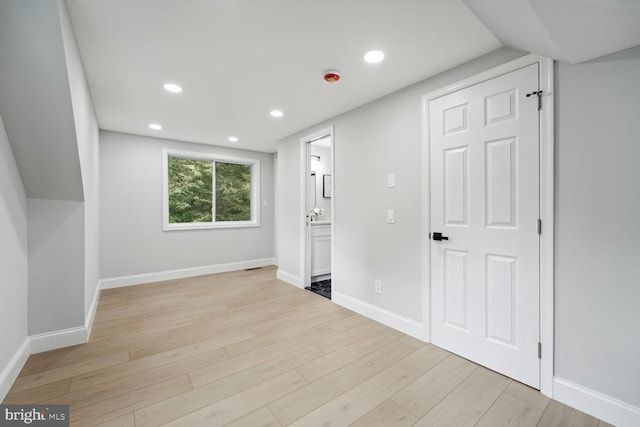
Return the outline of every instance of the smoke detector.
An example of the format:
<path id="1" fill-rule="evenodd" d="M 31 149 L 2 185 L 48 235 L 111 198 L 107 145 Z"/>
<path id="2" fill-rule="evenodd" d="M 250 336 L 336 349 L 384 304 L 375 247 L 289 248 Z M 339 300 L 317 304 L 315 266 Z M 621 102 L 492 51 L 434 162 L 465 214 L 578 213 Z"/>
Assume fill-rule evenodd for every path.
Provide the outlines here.
<path id="1" fill-rule="evenodd" d="M 326 82 L 333 83 L 339 81 L 341 77 L 340 72 L 337 70 L 326 70 L 323 77 Z"/>

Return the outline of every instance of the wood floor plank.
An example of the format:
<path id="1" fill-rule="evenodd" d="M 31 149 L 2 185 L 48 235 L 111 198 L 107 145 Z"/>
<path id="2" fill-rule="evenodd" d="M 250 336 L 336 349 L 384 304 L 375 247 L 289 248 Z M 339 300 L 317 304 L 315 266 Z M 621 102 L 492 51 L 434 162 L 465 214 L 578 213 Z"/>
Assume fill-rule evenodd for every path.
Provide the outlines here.
<path id="1" fill-rule="evenodd" d="M 258 334 L 255 338 L 227 346 L 226 349 L 232 357 L 263 348 L 277 343 L 292 337 L 305 335 L 321 328 L 335 333 L 336 332 L 324 326 L 327 322 L 343 318 L 346 314 L 342 311 L 333 311 L 323 315 L 319 315 L 305 320 L 294 322 L 287 322 L 280 324 L 276 327 L 271 324 L 263 324 L 258 327 L 259 331 L 254 328 L 250 329 Z"/>
<path id="2" fill-rule="evenodd" d="M 525 385 L 514 380 L 510 383 L 505 392 L 543 411 L 545 410 L 550 400 L 550 399 L 539 392 L 539 391 Z"/>
<path id="3" fill-rule="evenodd" d="M 327 326 L 339 332 L 345 331 L 365 324 L 370 324 L 375 322 L 362 316 L 358 315 L 354 313 L 353 315 L 344 319 L 331 323 Z"/>
<path id="4" fill-rule="evenodd" d="M 192 390 L 192 386 L 187 375 L 181 375 L 171 379 L 154 384 L 150 386 L 128 392 L 109 399 L 106 399 L 98 403 L 80 408 L 76 408 L 70 405 L 70 417 L 71 425 L 93 425 L 101 423 L 134 411 L 137 409 L 185 392 Z"/>
<path id="5" fill-rule="evenodd" d="M 277 420 L 267 407 L 263 407 L 234 421 L 226 425 L 226 427 L 280 427 L 282 426 Z"/>
<path id="6" fill-rule="evenodd" d="M 99 424 L 95 427 L 136 427 L 134 417 L 132 412 L 126 414 L 112 419 Z"/>
<path id="7" fill-rule="evenodd" d="M 300 336 L 296 336 L 289 339 L 278 342 L 264 348 L 238 356 L 230 358 L 229 360 L 204 368 L 193 371 L 191 374 L 192 381 L 198 386 L 209 383 L 244 370 L 251 368 L 259 364 L 284 355 L 296 350 L 312 345 L 316 339 L 331 333 L 328 329 L 320 329 Z M 320 355 L 324 354 L 319 350 Z"/>
<path id="8" fill-rule="evenodd" d="M 128 349 L 133 345 L 141 345 L 152 342 L 162 342 L 170 337 L 169 330 L 164 331 L 155 332 L 138 336 L 128 336 L 110 340 L 92 340 L 88 343 L 79 345 L 37 354 L 30 356 L 20 375 L 24 376 L 41 372 L 43 371 L 75 364 L 98 357 L 130 350 Z"/>
<path id="9" fill-rule="evenodd" d="M 542 416 L 543 410 L 535 407 L 507 393 L 502 393 L 476 425 L 476 427 L 535 427 Z"/>
<path id="10" fill-rule="evenodd" d="M 272 401 L 305 385 L 307 383 L 296 371 L 289 371 L 270 380 L 231 396 L 225 399 L 191 413 L 166 424 L 166 426 L 204 426 L 208 427 L 222 425 L 238 419 L 266 405 Z"/>
<path id="11" fill-rule="evenodd" d="M 390 398 L 351 424 L 350 427 L 407 427 L 412 426 L 417 421 L 417 417 L 414 416 L 404 408 L 391 399 Z"/>
<path id="12" fill-rule="evenodd" d="M 197 343 L 191 344 L 143 358 L 131 360 L 121 364 L 108 367 L 74 376 L 71 385 L 71 391 L 75 391 L 86 387 L 129 375 L 176 361 L 191 356 L 216 350 L 214 359 L 218 360 L 227 359 L 227 354 L 223 347 L 230 342 L 252 336 L 251 331 L 239 331 L 237 337 L 229 334 L 223 337 L 205 340 Z"/>
<path id="13" fill-rule="evenodd" d="M 333 352 L 357 342 L 364 339 L 369 339 L 380 334 L 386 333 L 394 330 L 376 322 L 370 321 L 359 326 L 339 332 L 337 332 L 323 339 L 316 342 L 317 346 L 327 353 Z"/>
<path id="14" fill-rule="evenodd" d="M 411 374 L 395 366 L 390 366 L 347 392 L 342 394 L 324 405 L 307 414 L 290 425 L 297 427 L 303 427 L 315 425 L 347 426 L 363 416 L 408 384 L 411 380 Z"/>
<path id="15" fill-rule="evenodd" d="M 218 342 L 225 346 L 250 339 L 256 336 L 250 329 L 234 329 L 226 331 L 217 330 L 199 335 L 192 335 L 180 337 L 171 337 L 168 339 L 143 342 L 129 346 L 129 353 L 131 360 L 135 360 L 150 357 L 154 355 L 176 350 L 188 346 L 204 342 Z"/>
<path id="16" fill-rule="evenodd" d="M 387 331 L 376 336 L 369 340 L 361 340 L 350 346 L 341 349 L 318 358 L 312 362 L 297 369 L 300 374 L 309 382 L 313 382 L 351 363 L 369 355 L 377 349 L 399 339 L 401 334 L 394 331 Z"/>
<path id="17" fill-rule="evenodd" d="M 67 394 L 69 390 L 71 382 L 71 378 L 66 378 L 64 379 L 39 386 L 16 392 L 12 392 L 7 395 L 2 403 L 7 404 L 22 404 L 26 402 L 44 402 L 63 395 Z"/>
<path id="18" fill-rule="evenodd" d="M 217 363 L 228 358 L 227 354 L 219 349 L 196 355 L 154 368 L 148 369 L 109 381 L 100 383 L 50 399 L 41 403 L 68 404 L 78 408 L 96 404 L 104 400 L 110 399 L 132 391 L 144 388 L 160 382 L 165 381 L 180 375 L 188 375 L 189 370 Z"/>
<path id="19" fill-rule="evenodd" d="M 269 380 L 308 362 L 318 355 L 319 350 L 315 346 L 310 345 L 240 371 L 232 375 L 226 376 L 215 381 L 195 388 L 188 392 L 136 411 L 136 422 L 138 427 L 160 425 L 208 406 Z M 192 382 L 198 383 L 196 378 L 192 377 Z"/>
<path id="20" fill-rule="evenodd" d="M 381 371 L 388 368 L 403 357 L 411 352 L 413 348 L 403 343 L 399 343 L 396 339 L 366 356 L 327 375 L 308 385 L 301 388 L 295 392 L 273 402 L 269 407 L 279 421 L 284 425 L 288 425 L 316 409 L 365 382 Z"/>
<path id="21" fill-rule="evenodd" d="M 450 356 L 452 355 L 445 350 L 430 344 L 424 344 L 424 345 L 396 363 L 397 366 L 418 376 L 422 375 Z"/>
<path id="22" fill-rule="evenodd" d="M 510 380 L 501 375 L 482 367 L 478 367 L 453 391 L 443 399 L 431 410 L 414 425 L 417 426 L 440 426 L 463 425 L 474 425 L 492 405 L 508 385 Z"/>
<path id="23" fill-rule="evenodd" d="M 551 400 L 547 406 L 538 424 L 539 426 L 544 427 L 576 426 L 587 427 L 598 427 L 599 421 L 595 418 L 555 401 Z"/>
<path id="24" fill-rule="evenodd" d="M 187 301 L 187 296 L 180 296 L 170 295 L 172 296 L 167 296 L 162 299 L 156 298 L 150 301 L 131 303 L 118 306 L 112 309 L 99 312 L 96 313 L 96 320 L 100 322 L 103 321 L 113 320 L 124 317 L 128 317 L 145 313 L 149 313 L 159 309 L 168 302 L 174 303 L 178 300 Z"/>
<path id="25" fill-rule="evenodd" d="M 121 364 L 129 361 L 129 356 L 127 352 L 116 353 L 90 359 L 70 365 L 58 368 L 55 368 L 29 375 L 18 377 L 10 390 L 14 393 L 45 385 L 57 381 L 105 367 Z"/>
<path id="26" fill-rule="evenodd" d="M 130 320 L 129 317 L 120 318 L 109 320 L 105 320 L 101 322 L 94 320 L 91 333 L 95 337 L 97 333 L 109 333 L 113 330 L 119 331 L 121 327 L 126 327 L 129 323 Z"/>
<path id="27" fill-rule="evenodd" d="M 431 410 L 445 397 L 477 369 L 477 365 L 455 355 L 447 355 L 445 351 L 433 351 L 424 356 L 431 356 L 425 363 L 425 368 L 430 368 L 421 376 L 412 383 L 391 398 L 419 418 L 426 414 Z M 444 360 L 440 359 L 445 356 Z"/>
<path id="28" fill-rule="evenodd" d="M 420 349 L 421 348 L 425 345 L 424 341 L 422 341 L 416 338 L 411 336 L 405 335 L 402 339 L 405 343 L 412 346 L 416 349 Z"/>

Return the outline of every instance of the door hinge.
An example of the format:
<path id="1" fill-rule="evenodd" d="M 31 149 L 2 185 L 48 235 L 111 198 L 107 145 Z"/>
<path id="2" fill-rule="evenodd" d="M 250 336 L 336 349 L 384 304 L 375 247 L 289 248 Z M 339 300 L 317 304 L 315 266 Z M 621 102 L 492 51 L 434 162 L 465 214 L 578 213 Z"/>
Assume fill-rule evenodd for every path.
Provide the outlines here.
<path id="1" fill-rule="evenodd" d="M 542 94 L 543 92 L 539 90 L 540 91 L 536 91 L 526 94 L 526 96 L 527 98 L 533 96 L 537 96 L 538 102 L 538 110 L 541 110 L 542 108 Z"/>
<path id="2" fill-rule="evenodd" d="M 541 342 L 538 342 L 538 359 L 541 359 L 542 353 Z"/>
<path id="3" fill-rule="evenodd" d="M 538 235 L 541 235 L 542 231 L 542 223 L 541 219 L 537 219 L 537 231 Z"/>

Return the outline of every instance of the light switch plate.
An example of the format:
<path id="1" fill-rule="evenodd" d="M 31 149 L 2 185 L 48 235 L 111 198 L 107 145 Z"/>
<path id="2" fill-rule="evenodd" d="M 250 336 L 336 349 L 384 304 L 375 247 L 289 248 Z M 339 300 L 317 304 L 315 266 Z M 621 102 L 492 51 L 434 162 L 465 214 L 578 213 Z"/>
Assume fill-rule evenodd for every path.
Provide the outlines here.
<path id="1" fill-rule="evenodd" d="M 396 184 L 395 183 L 395 173 L 388 173 L 387 176 L 387 187 L 390 188 L 394 188 Z"/>

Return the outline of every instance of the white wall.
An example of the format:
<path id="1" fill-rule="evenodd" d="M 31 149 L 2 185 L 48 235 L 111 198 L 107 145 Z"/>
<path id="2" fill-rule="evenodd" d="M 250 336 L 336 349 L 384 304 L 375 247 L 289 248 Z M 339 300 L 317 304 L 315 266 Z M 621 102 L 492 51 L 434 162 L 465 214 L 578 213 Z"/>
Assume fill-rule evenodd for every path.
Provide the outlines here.
<path id="1" fill-rule="evenodd" d="M 620 53 L 579 65 L 559 64 L 557 68 L 557 164 L 555 310 L 556 315 L 555 356 L 556 375 L 570 381 L 640 407 L 640 207 L 640 46 Z"/>
<path id="2" fill-rule="evenodd" d="M 276 205 L 277 211 L 277 236 L 276 240 L 278 260 L 278 277 L 302 287 L 304 282 L 301 270 L 305 248 L 301 246 L 301 223 L 304 219 L 306 214 L 301 203 L 302 199 L 301 188 L 301 175 L 305 169 L 302 163 L 303 153 L 299 138 L 292 137 L 278 144 L 277 160 L 278 158 L 277 179 L 278 184 Z"/>
<path id="3" fill-rule="evenodd" d="M 274 228 L 273 155 L 269 154 L 110 132 L 100 131 L 101 230 L 101 277 L 105 279 L 263 259 L 274 257 Z M 261 160 L 261 201 L 267 200 L 268 206 L 261 205 L 261 227 L 170 231 L 162 231 L 162 169 L 164 148 L 169 148 L 253 158 Z"/>
<path id="4" fill-rule="evenodd" d="M 82 202 L 38 199 L 28 199 L 28 242 L 29 264 L 29 334 L 33 335 L 82 326 L 85 322 L 84 315 L 84 210 Z"/>
<path id="5" fill-rule="evenodd" d="M 278 208 L 279 222 L 278 241 L 279 271 L 286 273 L 285 277 L 300 277 L 301 230 L 300 223 L 304 218 L 300 206 L 300 138 L 328 126 L 334 125 L 334 236 L 335 260 L 332 276 L 334 290 L 356 300 L 415 322 L 422 321 L 421 206 L 421 155 L 422 133 L 421 98 L 424 94 L 519 57 L 522 53 L 507 49 L 502 49 L 344 114 L 310 129 L 280 141 L 278 148 L 279 170 Z M 386 224 L 386 211 L 389 207 L 396 210 L 396 224 Z M 396 188 L 386 188 L 386 179 L 389 172 L 396 173 Z M 383 295 L 377 295 L 374 291 L 374 280 L 383 280 Z"/>
<path id="6" fill-rule="evenodd" d="M 63 0 L 59 0 L 60 20 L 68 75 L 69 85 L 82 178 L 84 198 L 84 219 L 85 245 L 84 260 L 85 264 L 84 301 L 85 318 L 90 315 L 89 311 L 97 295 L 100 276 L 99 267 L 99 232 L 100 228 L 99 183 L 99 129 L 87 82 L 66 4 Z"/>
<path id="7" fill-rule="evenodd" d="M 4 396 L 21 366 L 10 366 L 13 358 L 13 364 L 19 363 L 14 359 L 19 358 L 19 350 L 27 338 L 28 330 L 28 303 L 27 298 L 28 284 L 27 221 L 27 203 L 25 191 L 6 135 L 3 122 L 0 117 L 0 271 L 2 275 L 2 281 L 0 288 L 0 402 Z"/>

